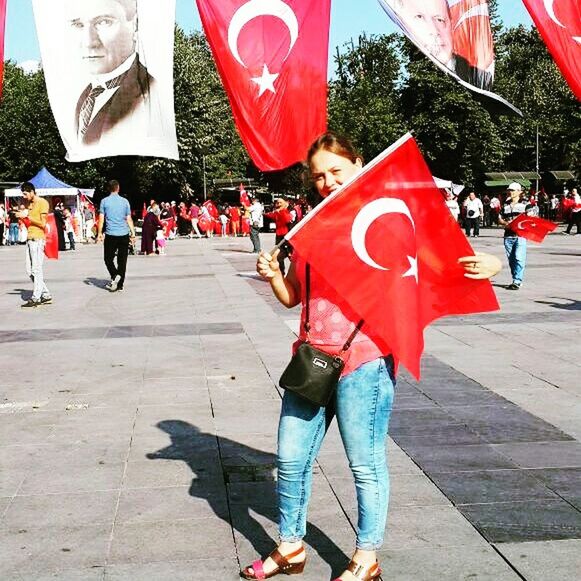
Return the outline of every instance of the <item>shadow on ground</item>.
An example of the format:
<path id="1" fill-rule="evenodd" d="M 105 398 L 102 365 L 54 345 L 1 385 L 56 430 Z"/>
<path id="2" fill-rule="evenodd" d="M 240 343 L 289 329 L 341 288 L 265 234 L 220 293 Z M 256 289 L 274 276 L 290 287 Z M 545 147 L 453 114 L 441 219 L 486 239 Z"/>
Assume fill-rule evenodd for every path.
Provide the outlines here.
<path id="1" fill-rule="evenodd" d="M 568 303 L 564 303 L 549 301 L 534 301 L 538 304 L 542 304 L 550 306 L 556 309 L 562 310 L 573 311 L 581 311 L 581 301 L 560 297 L 550 297 L 550 298 L 562 301 L 568 301 Z"/>
<path id="2" fill-rule="evenodd" d="M 275 523 L 278 519 L 276 503 L 276 484 L 272 476 L 276 463 L 275 455 L 258 450 L 224 437 L 219 438 L 220 457 L 218 466 L 203 466 L 199 459 L 210 451 L 216 449 L 217 436 L 200 431 L 197 427 L 181 420 L 165 420 L 158 423 L 157 427 L 169 435 L 171 442 L 167 447 L 146 455 L 149 460 L 160 459 L 182 461 L 186 463 L 194 475 L 189 491 L 190 496 L 206 500 L 216 515 L 226 522 L 251 543 L 257 555 L 264 557 L 275 548 L 276 543 L 252 514 L 260 515 Z M 340 572 L 349 559 L 341 549 L 315 525 L 308 523 L 305 540 L 335 572 Z M 228 492 L 228 502 L 226 507 L 216 482 L 217 471 L 221 472 L 222 481 Z M 236 491 L 236 484 L 245 483 L 244 489 Z M 239 563 L 243 567 L 249 563 Z"/>
<path id="3" fill-rule="evenodd" d="M 111 281 L 108 279 L 100 279 L 92 277 L 89 277 L 84 279 L 84 284 L 95 287 L 100 288 L 104 290 L 105 290 L 106 285 Z"/>

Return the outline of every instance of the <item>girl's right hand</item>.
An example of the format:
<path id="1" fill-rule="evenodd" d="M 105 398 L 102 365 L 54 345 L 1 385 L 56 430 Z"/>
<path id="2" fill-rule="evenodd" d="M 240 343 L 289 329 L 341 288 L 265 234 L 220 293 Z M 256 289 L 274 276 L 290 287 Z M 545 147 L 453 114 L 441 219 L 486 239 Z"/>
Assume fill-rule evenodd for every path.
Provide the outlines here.
<path id="1" fill-rule="evenodd" d="M 259 255 L 256 270 L 259 275 L 266 280 L 271 280 L 280 274 L 280 266 L 277 259 L 281 249 L 276 249 L 272 255 L 263 251 Z"/>

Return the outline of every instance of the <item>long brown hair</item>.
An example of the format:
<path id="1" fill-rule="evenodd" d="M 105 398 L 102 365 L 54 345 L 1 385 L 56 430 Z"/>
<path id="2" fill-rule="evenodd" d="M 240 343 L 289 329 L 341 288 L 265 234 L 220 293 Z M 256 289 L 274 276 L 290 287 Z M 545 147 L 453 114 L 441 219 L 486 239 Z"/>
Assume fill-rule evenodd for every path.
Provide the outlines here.
<path id="1" fill-rule="evenodd" d="M 309 164 L 316 153 L 322 150 L 328 151 L 335 154 L 350 160 L 354 164 L 359 158 L 363 163 L 363 159 L 351 141 L 347 138 L 332 131 L 328 131 L 320 136 L 310 147 L 307 156 L 307 163 Z"/>

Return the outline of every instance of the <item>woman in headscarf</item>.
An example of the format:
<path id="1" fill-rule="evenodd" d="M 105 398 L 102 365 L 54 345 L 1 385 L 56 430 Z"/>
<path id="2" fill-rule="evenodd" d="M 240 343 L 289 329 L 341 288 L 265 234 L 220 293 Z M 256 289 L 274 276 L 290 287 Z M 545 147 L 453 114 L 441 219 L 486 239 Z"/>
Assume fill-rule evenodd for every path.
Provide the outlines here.
<path id="1" fill-rule="evenodd" d="M 157 230 L 164 227 L 159 219 L 157 212 L 158 207 L 157 203 L 153 202 L 148 211 L 144 219 L 142 227 L 142 231 L 141 250 L 142 254 L 153 255 L 155 251 L 154 246 Z"/>

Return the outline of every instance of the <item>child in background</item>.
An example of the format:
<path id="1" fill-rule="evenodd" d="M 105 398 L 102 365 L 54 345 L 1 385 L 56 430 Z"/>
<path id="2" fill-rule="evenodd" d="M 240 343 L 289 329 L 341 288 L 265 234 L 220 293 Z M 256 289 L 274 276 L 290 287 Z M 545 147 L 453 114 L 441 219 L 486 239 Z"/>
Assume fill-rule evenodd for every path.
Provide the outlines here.
<path id="1" fill-rule="evenodd" d="M 73 251 L 75 250 L 75 236 L 72 219 L 73 219 L 72 215 L 69 209 L 65 209 L 64 213 L 65 221 L 64 225 L 65 227 L 65 234 L 67 235 L 69 242 L 69 249 Z"/>
<path id="2" fill-rule="evenodd" d="M 221 237 L 226 237 L 228 236 L 227 232 L 228 218 L 225 213 L 222 212 L 219 217 L 220 222 L 221 226 Z"/>
<path id="3" fill-rule="evenodd" d="M 165 250 L 166 246 L 166 240 L 164 232 L 164 229 L 158 229 L 156 235 L 156 244 L 158 249 L 159 255 L 164 255 L 166 254 Z"/>

